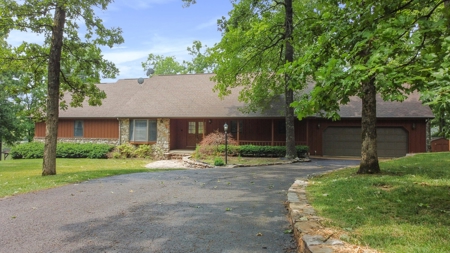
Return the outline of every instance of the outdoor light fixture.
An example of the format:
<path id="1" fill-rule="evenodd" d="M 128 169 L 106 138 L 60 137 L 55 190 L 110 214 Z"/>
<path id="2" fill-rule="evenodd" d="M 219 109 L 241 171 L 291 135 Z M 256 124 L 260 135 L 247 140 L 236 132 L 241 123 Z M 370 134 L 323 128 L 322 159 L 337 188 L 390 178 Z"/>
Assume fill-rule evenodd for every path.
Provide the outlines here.
<path id="1" fill-rule="evenodd" d="M 317 126 L 317 128 L 320 128 L 320 123 L 318 123 Z"/>
<path id="2" fill-rule="evenodd" d="M 209 118 L 208 123 L 211 124 L 212 122 L 211 118 L 210 120 Z"/>
<path id="3" fill-rule="evenodd" d="M 225 140 L 225 165 L 227 165 L 227 133 L 228 127 L 227 123 L 224 124 Z"/>
<path id="4" fill-rule="evenodd" d="M 414 122 L 412 125 L 412 129 L 416 129 L 416 124 Z"/>

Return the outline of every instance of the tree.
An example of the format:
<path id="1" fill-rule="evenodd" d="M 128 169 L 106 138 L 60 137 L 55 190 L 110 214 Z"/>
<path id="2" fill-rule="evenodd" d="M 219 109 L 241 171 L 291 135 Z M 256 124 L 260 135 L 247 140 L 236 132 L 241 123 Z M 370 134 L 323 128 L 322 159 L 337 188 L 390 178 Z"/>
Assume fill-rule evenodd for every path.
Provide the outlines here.
<path id="1" fill-rule="evenodd" d="M 110 62 L 103 59 L 99 45 L 106 45 L 110 47 L 123 42 L 121 35 L 121 29 L 117 28 L 108 29 L 103 26 L 102 20 L 95 16 L 93 6 L 104 10 L 112 0 L 85 0 L 74 3 L 70 1 L 52 0 L 45 1 L 25 0 L 19 3 L 13 0 L 0 0 L 0 7 L 0 31 L 18 30 L 44 35 L 44 40 L 41 45 L 25 42 L 5 53 L 0 61 L 1 68 L 6 68 L 19 70 L 24 73 L 35 74 L 39 76 L 36 80 L 45 80 L 47 84 L 45 118 L 46 116 L 46 133 L 42 175 L 56 175 L 56 155 L 58 116 L 60 107 L 64 109 L 68 106 L 67 101 L 60 101 L 61 94 L 66 91 L 72 94 L 71 106 L 80 106 L 87 96 L 90 105 L 99 105 L 105 94 L 94 85 L 100 81 L 100 73 L 105 77 L 113 78 L 118 73 L 118 69 Z M 83 29 L 84 41 L 79 36 L 79 29 Z M 46 73 L 46 78 L 41 77 L 41 73 Z M 80 24 L 85 25 L 80 28 Z"/>
<path id="2" fill-rule="evenodd" d="M 214 68 L 214 63 L 210 62 L 208 58 L 210 54 L 210 50 L 207 46 L 207 45 L 204 46 L 205 48 L 204 52 L 202 52 L 203 44 L 199 41 L 194 41 L 192 47 L 188 47 L 187 49 L 189 53 L 192 57 L 192 61 L 183 61 L 183 62 L 187 67 L 187 73 L 192 73 L 190 74 L 199 73 L 212 73 Z"/>
<path id="3" fill-rule="evenodd" d="M 296 78 L 291 75 L 291 65 L 296 55 L 295 47 L 301 44 L 295 36 L 292 0 L 279 1 L 259 0 L 261 1 L 243 0 L 235 4 L 228 20 L 221 20 L 220 24 L 223 34 L 221 41 L 212 48 L 210 57 L 215 64 L 215 74 L 213 78 L 216 82 L 215 90 L 219 91 L 219 96 L 224 96 L 230 93 L 230 89 L 238 86 L 242 87 L 239 98 L 248 105 L 246 111 L 263 111 L 275 103 L 283 101 L 285 109 L 284 113 L 286 122 L 286 157 L 291 159 L 296 157 L 294 124 L 295 116 L 291 104 L 294 100 L 294 88 L 301 90 L 302 86 L 298 84 Z M 281 95 L 285 97 L 280 100 Z"/>
<path id="4" fill-rule="evenodd" d="M 192 61 L 183 61 L 182 63 L 178 62 L 174 56 L 170 56 L 156 55 L 150 53 L 146 61 L 142 63 L 142 67 L 146 70 L 150 68 L 154 69 L 154 74 L 159 75 L 189 74 L 205 73 L 212 72 L 212 63 L 208 62 L 208 48 L 205 44 L 205 51 L 201 52 L 203 47 L 201 41 L 194 41 L 192 47 L 188 47 L 187 49 L 189 53 L 192 57 Z"/>
<path id="5" fill-rule="evenodd" d="M 184 65 L 178 62 L 174 56 L 164 57 L 166 56 L 160 55 L 155 55 L 151 53 L 150 53 L 147 59 L 147 61 L 142 63 L 142 68 L 143 66 L 144 70 L 151 68 L 154 70 L 154 74 L 157 75 L 167 75 L 182 74 L 186 74 L 187 72 L 187 67 Z"/>
<path id="6" fill-rule="evenodd" d="M 350 96 L 359 96 L 362 100 L 362 140 L 361 161 L 358 173 L 380 173 L 376 148 L 376 104 L 375 96 L 377 92 L 386 100 L 401 101 L 412 91 L 430 89 L 430 85 L 439 90 L 443 85 L 431 80 L 437 80 L 433 76 L 445 61 L 442 53 L 449 49 L 443 43 L 448 35 L 448 10 L 444 6 L 444 1 L 404 1 L 400 0 L 388 1 L 363 1 L 353 0 L 342 2 L 333 2 L 322 0 L 317 2 L 315 11 L 320 17 L 313 25 L 321 31 L 316 43 L 308 45 L 305 57 L 296 62 L 298 74 L 304 76 L 310 74 L 317 83 L 307 100 L 298 101 L 294 104 L 299 115 L 303 116 L 325 111 L 329 117 L 336 119 L 339 105 L 347 103 Z"/>

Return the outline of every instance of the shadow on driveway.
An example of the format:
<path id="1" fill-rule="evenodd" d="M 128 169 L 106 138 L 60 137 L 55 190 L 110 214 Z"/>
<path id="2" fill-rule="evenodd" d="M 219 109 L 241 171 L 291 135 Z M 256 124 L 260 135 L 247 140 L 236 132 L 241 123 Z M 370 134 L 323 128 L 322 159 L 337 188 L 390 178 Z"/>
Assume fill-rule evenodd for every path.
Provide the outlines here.
<path id="1" fill-rule="evenodd" d="M 291 235 L 284 232 L 289 228 L 284 204 L 288 188 L 296 179 L 338 168 L 358 165 L 359 161 L 314 159 L 309 163 L 259 167 L 173 171 L 131 174 L 100 179 L 0 200 L 0 252 L 197 252 L 295 252 L 295 243 Z"/>

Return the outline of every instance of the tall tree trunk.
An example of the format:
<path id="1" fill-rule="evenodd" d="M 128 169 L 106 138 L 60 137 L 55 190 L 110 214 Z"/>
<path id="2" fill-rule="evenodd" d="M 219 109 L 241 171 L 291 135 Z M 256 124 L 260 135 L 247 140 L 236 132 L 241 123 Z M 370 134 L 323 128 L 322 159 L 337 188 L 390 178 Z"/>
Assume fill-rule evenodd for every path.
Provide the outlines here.
<path id="1" fill-rule="evenodd" d="M 426 122 L 426 152 L 432 152 L 431 147 L 431 119 L 427 119 Z"/>
<path id="2" fill-rule="evenodd" d="M 56 158 L 57 136 L 58 128 L 59 106 L 60 71 L 60 63 L 61 57 L 64 25 L 65 23 L 65 11 L 61 5 L 57 4 L 55 11 L 50 50 L 48 70 L 48 92 L 46 101 L 47 105 L 46 133 L 42 174 L 43 176 L 56 174 Z"/>
<path id="3" fill-rule="evenodd" d="M 290 78 L 289 74 L 286 74 L 285 79 L 285 109 L 286 131 L 286 158 L 293 159 L 297 157 L 296 147 L 295 146 L 295 130 L 294 126 L 295 122 L 294 109 L 290 106 L 294 99 L 293 92 L 290 83 Z M 285 0 L 285 63 L 293 62 L 294 52 L 293 46 L 292 46 L 290 41 L 292 37 L 293 27 L 293 15 L 292 0 Z"/>
<path id="4" fill-rule="evenodd" d="M 376 110 L 376 96 L 375 77 L 372 76 L 368 81 L 362 83 L 362 89 L 363 93 L 362 100 L 362 137 L 361 160 L 359 169 L 357 173 L 360 174 L 369 174 L 380 173 L 380 169 L 378 160 L 377 149 L 377 140 L 376 123 L 377 119 Z"/>

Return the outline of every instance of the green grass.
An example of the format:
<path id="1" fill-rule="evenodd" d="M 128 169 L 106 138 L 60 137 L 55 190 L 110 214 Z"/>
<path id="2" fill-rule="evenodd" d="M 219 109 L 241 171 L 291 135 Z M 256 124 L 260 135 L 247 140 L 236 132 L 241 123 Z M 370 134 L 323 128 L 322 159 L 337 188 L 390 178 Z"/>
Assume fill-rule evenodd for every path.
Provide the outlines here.
<path id="1" fill-rule="evenodd" d="M 357 168 L 345 169 L 312 178 L 307 189 L 310 202 L 317 211 L 319 216 L 326 218 L 325 225 L 333 227 L 341 231 L 345 231 L 348 242 L 361 245 L 366 245 L 383 252 L 450 252 L 450 153 L 434 153 L 430 154 L 419 154 L 404 158 L 381 162 L 380 166 L 383 173 L 376 175 L 356 175 Z"/>
<path id="2" fill-rule="evenodd" d="M 28 159 L 12 160 L 8 159 L 0 161 L 0 198 L 7 196 L 36 191 L 89 180 L 99 178 L 117 175 L 144 172 L 150 172 L 161 171 L 160 169 L 156 170 L 146 169 L 145 165 L 151 162 L 151 160 L 139 159 L 57 159 L 57 175 L 45 177 L 41 176 L 42 170 L 42 159 Z"/>

